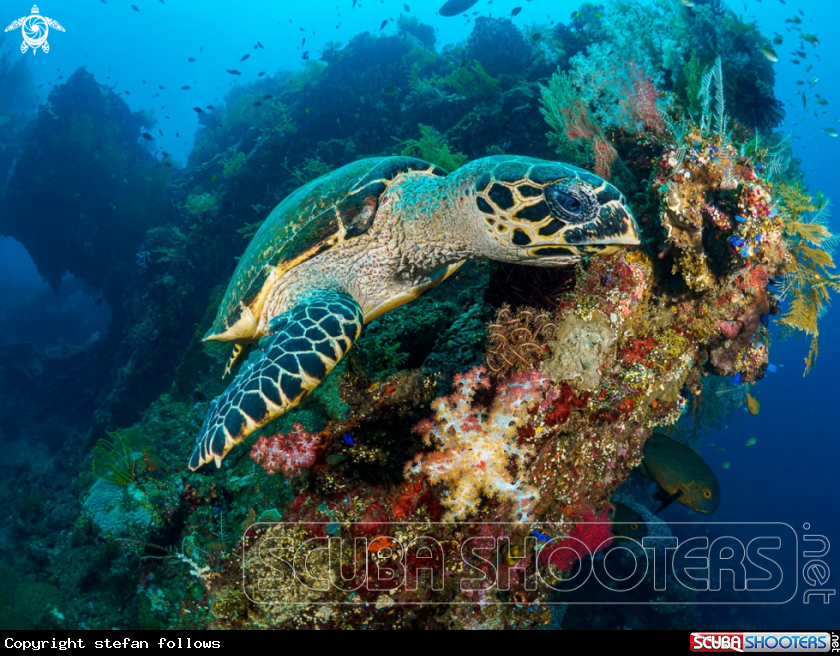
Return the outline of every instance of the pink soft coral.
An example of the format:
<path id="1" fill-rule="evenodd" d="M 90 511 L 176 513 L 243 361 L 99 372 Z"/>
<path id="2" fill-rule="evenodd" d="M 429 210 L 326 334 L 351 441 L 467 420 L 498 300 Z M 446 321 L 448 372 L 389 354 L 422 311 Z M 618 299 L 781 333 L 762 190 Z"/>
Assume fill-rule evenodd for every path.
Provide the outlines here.
<path id="1" fill-rule="evenodd" d="M 288 478 L 301 471 L 312 467 L 316 461 L 318 449 L 320 445 L 320 435 L 307 433 L 300 423 L 295 423 L 290 432 L 286 435 L 279 433 L 273 436 L 259 438 L 252 448 L 250 457 L 271 475 L 280 472 Z"/>

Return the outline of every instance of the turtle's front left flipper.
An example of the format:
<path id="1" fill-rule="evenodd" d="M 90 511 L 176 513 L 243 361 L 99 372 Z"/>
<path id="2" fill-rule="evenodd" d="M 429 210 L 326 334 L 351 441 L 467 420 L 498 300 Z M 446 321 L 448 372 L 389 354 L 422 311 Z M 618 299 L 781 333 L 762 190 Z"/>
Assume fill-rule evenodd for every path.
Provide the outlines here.
<path id="1" fill-rule="evenodd" d="M 230 449 L 255 431 L 299 404 L 337 364 L 360 335 L 363 327 L 363 314 L 359 305 L 348 293 L 332 290 L 312 290 L 292 309 L 272 320 L 268 326 L 267 333 L 224 394 L 212 402 L 189 461 L 190 470 L 195 470 L 212 460 L 219 466 Z"/>

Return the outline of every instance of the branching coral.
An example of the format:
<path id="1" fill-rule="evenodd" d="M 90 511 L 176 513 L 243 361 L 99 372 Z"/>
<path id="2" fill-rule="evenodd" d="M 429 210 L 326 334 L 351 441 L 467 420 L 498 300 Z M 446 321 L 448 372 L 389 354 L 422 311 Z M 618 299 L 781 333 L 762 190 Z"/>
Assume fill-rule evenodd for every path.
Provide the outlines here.
<path id="1" fill-rule="evenodd" d="M 554 334 L 556 326 L 548 312 L 524 306 L 514 313 L 509 305 L 505 304 L 499 311 L 494 321 L 488 325 L 488 339 L 489 343 L 486 353 L 487 366 L 493 378 L 503 378 L 517 371 L 532 369 L 540 358 L 545 355 L 548 342 Z"/>
<path id="2" fill-rule="evenodd" d="M 810 349 L 805 361 L 807 373 L 813 365 L 818 354 L 818 320 L 830 301 L 830 292 L 840 293 L 840 275 L 833 272 L 835 266 L 830 249 L 832 234 L 824 223 L 828 215 L 828 200 L 819 208 L 814 206 L 801 188 L 791 187 L 782 187 L 782 198 L 788 219 L 785 223 L 785 237 L 790 255 L 786 264 L 784 280 L 781 286 L 782 295 L 791 297 L 789 308 L 782 318 L 782 323 L 811 337 Z"/>
<path id="3" fill-rule="evenodd" d="M 559 71 L 550 79 L 548 87 L 541 87 L 541 111 L 552 131 L 546 135 L 550 144 L 556 147 L 559 155 L 577 165 L 591 169 L 605 179 L 609 180 L 611 168 L 617 157 L 616 151 L 606 139 L 601 127 L 591 113 L 579 90 L 568 73 Z"/>
<path id="4" fill-rule="evenodd" d="M 464 374 L 455 375 L 454 394 L 436 399 L 432 404 L 436 417 L 423 420 L 415 428 L 427 445 L 435 444 L 438 450 L 432 454 L 420 455 L 406 466 L 405 475 L 425 474 L 432 483 L 442 483 L 448 488 L 442 499 L 449 520 L 463 519 L 475 511 L 482 495 L 513 504 L 518 521 L 527 521 L 538 499 L 537 491 L 511 474 L 510 470 L 521 471 L 530 451 L 517 443 L 517 430 L 528 421 L 528 409 L 535 407 L 551 380 L 534 370 L 526 374 L 520 373 L 501 384 L 490 408 L 472 405 L 478 390 L 490 388 L 485 367 L 477 367 Z"/>

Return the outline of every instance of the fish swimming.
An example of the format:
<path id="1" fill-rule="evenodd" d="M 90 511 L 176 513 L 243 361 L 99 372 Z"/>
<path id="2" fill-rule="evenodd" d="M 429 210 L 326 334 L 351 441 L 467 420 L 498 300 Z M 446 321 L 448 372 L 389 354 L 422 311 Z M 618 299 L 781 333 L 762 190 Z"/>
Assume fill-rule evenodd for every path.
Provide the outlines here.
<path id="1" fill-rule="evenodd" d="M 654 497 L 662 503 L 657 513 L 675 501 L 697 512 L 710 513 L 716 510 L 720 501 L 720 488 L 715 474 L 705 461 L 693 450 L 662 434 L 654 433 L 644 445 L 642 462 L 637 469 L 641 473 L 654 481 L 661 488 Z"/>
<path id="2" fill-rule="evenodd" d="M 637 541 L 646 536 L 648 532 L 645 520 L 638 512 L 631 507 L 621 502 L 613 502 L 613 509 L 610 515 L 610 519 L 613 523 L 612 530 L 613 534 L 618 538 L 629 538 Z"/>
<path id="3" fill-rule="evenodd" d="M 470 9 L 476 4 L 478 0 L 448 0 L 441 8 L 438 13 L 442 16 L 447 17 L 451 17 L 459 15 Z"/>

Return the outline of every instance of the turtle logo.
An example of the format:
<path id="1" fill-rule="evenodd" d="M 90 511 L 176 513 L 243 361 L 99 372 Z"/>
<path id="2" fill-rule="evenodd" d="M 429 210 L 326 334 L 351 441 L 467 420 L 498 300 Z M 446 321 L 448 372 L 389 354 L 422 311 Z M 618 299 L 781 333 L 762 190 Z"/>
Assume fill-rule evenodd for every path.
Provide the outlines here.
<path id="1" fill-rule="evenodd" d="M 41 47 L 45 53 L 49 53 L 49 46 L 47 39 L 50 27 L 62 32 L 66 31 L 57 21 L 40 15 L 37 5 L 34 5 L 30 15 L 17 19 L 5 29 L 6 33 L 19 27 L 21 28 L 23 39 L 21 46 L 21 52 L 25 54 L 31 46 L 34 55 L 37 51 Z"/>

